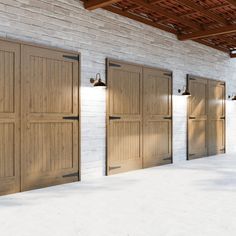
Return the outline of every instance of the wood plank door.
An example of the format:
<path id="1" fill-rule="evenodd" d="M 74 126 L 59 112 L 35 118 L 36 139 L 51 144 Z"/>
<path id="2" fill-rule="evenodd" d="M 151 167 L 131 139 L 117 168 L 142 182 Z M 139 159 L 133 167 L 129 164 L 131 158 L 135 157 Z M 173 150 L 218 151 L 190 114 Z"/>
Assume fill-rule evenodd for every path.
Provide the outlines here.
<path id="1" fill-rule="evenodd" d="M 222 153 L 226 152 L 225 151 L 225 84 L 226 83 L 218 81 L 210 80 L 208 82 L 208 107 L 209 105 L 208 111 L 209 109 L 208 118 L 208 155 L 214 155 Z"/>
<path id="2" fill-rule="evenodd" d="M 21 45 L 0 40 L 0 195 L 16 192 L 20 191 L 20 145 L 20 46 Z"/>
<path id="3" fill-rule="evenodd" d="M 208 100 L 207 91 L 207 81 L 206 79 L 193 76 L 189 76 L 188 81 L 189 90 L 191 94 L 189 98 L 188 107 L 188 159 L 193 159 L 205 156 L 207 156 L 207 149 L 208 145 L 207 140 L 208 135 L 207 134 L 207 127 L 208 105 L 207 98 Z"/>
<path id="4" fill-rule="evenodd" d="M 172 74 L 166 71 L 150 68 L 144 68 L 143 71 L 143 166 L 148 167 L 166 164 L 172 163 Z"/>
<path id="5" fill-rule="evenodd" d="M 107 174 L 113 174 L 142 168 L 142 67 L 109 60 L 108 63 L 108 88 L 109 92 L 108 99 L 107 126 L 108 124 L 108 138 L 107 142 L 108 148 L 107 152 L 108 156 L 107 161 Z"/>
<path id="6" fill-rule="evenodd" d="M 79 110 L 79 96 L 78 55 L 59 51 L 30 46 L 22 46 L 22 143 L 22 147 L 21 170 L 22 180 L 21 184 L 22 190 L 26 190 L 75 181 L 79 180 L 79 126 L 78 122 Z"/>

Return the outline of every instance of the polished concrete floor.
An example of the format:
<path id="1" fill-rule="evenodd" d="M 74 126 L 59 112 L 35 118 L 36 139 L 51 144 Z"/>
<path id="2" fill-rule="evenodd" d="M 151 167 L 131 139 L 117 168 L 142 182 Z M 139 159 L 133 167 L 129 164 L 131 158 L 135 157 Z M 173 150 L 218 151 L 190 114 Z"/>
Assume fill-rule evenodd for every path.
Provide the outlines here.
<path id="1" fill-rule="evenodd" d="M 236 154 L 215 156 L 182 163 L 136 171 L 88 181 L 58 186 L 0 197 L 0 236 L 7 236 L 105 236 L 232 236 L 236 236 Z"/>

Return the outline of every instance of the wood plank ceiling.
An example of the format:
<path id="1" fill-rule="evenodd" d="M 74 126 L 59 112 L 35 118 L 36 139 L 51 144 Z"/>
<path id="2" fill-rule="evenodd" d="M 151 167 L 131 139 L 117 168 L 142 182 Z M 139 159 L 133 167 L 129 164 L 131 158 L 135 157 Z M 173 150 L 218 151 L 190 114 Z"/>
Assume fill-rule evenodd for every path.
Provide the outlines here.
<path id="1" fill-rule="evenodd" d="M 182 41 L 187 40 L 192 40 L 222 51 L 228 53 L 232 58 L 236 58 L 236 0 L 84 0 L 84 5 L 86 9 L 91 10 L 102 8 L 112 12 L 161 29 L 172 33 L 176 34 L 178 39 Z"/>

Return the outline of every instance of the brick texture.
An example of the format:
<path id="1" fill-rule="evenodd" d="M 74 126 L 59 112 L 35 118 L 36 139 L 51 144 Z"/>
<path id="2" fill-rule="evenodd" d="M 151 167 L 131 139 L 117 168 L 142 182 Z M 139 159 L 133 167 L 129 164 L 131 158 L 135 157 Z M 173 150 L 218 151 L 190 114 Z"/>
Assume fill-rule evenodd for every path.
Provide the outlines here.
<path id="1" fill-rule="evenodd" d="M 99 72 L 104 79 L 105 73 L 105 58 L 108 57 L 172 70 L 174 79 L 173 86 L 173 115 L 174 125 L 173 130 L 174 162 L 186 161 L 186 99 L 178 95 L 177 90 L 183 87 L 187 73 L 227 81 L 227 95 L 236 92 L 236 59 L 231 59 L 226 54 L 191 41 L 183 42 L 178 41 L 175 36 L 154 28 L 100 9 L 90 12 L 83 9 L 83 4 L 77 0 L 0 0 L 0 36 L 3 37 L 23 40 L 49 46 L 56 46 L 62 48 L 81 52 L 82 57 L 81 66 L 81 128 L 81 147 L 82 179 L 105 175 L 105 90 L 97 90 L 91 87 L 88 79 Z M 234 145 L 236 138 L 236 103 L 227 100 L 227 152 L 236 152 L 236 145 Z"/>

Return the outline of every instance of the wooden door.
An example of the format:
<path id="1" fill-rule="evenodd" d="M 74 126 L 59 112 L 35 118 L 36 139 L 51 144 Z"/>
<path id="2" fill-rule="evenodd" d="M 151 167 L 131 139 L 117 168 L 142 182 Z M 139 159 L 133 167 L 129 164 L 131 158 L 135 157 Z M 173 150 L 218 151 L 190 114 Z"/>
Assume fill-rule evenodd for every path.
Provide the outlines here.
<path id="1" fill-rule="evenodd" d="M 193 76 L 189 76 L 188 81 L 189 90 L 191 94 L 189 98 L 188 109 L 188 159 L 193 159 L 205 156 L 207 155 L 207 145 L 208 147 L 207 139 L 208 135 L 207 134 L 207 119 L 208 114 L 207 91 L 207 81 L 206 79 Z"/>
<path id="2" fill-rule="evenodd" d="M 78 122 L 79 108 L 78 104 L 79 96 L 78 55 L 31 46 L 22 46 L 22 142 L 22 150 L 21 167 L 22 183 L 21 181 L 22 190 L 26 190 L 58 184 L 70 182 L 78 180 L 79 163 L 78 159 L 79 155 L 79 127 Z"/>
<path id="3" fill-rule="evenodd" d="M 0 195 L 16 192 L 20 190 L 20 177 L 19 173 L 20 169 L 19 162 L 20 164 L 20 45 L 0 40 Z"/>
<path id="4" fill-rule="evenodd" d="M 209 109 L 208 118 L 208 155 L 213 155 L 223 153 L 225 152 L 225 84 L 226 83 L 218 81 L 210 80 L 208 82 L 208 107 L 209 105 L 208 111 Z"/>
<path id="5" fill-rule="evenodd" d="M 172 94 L 172 77 L 171 73 L 166 71 L 150 68 L 144 68 L 143 71 L 143 159 L 143 163 L 144 167 L 148 167 L 153 166 L 171 163 L 172 161 Z"/>
<path id="6" fill-rule="evenodd" d="M 108 111 L 107 115 L 108 135 L 108 145 L 107 174 L 113 174 L 142 168 L 142 67 L 139 66 L 126 64 L 110 60 L 108 63 L 108 87 L 109 91 L 108 100 Z"/>

